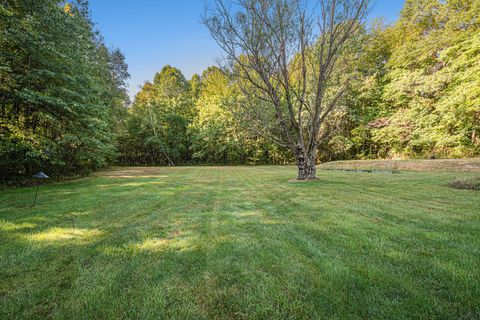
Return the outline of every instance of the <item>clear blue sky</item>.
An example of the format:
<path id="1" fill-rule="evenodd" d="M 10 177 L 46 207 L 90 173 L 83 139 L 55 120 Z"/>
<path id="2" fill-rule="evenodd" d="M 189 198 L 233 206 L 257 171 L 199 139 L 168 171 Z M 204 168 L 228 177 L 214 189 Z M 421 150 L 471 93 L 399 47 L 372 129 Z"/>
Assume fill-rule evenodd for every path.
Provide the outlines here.
<path id="1" fill-rule="evenodd" d="M 221 52 L 205 28 L 200 22 L 204 7 L 204 0 L 90 0 L 90 6 L 92 13 L 93 19 L 101 33 L 105 38 L 106 44 L 111 47 L 118 47 L 124 52 L 131 76 L 129 83 L 130 97 L 134 96 L 145 81 L 153 79 L 154 74 L 167 64 L 179 68 L 188 79 L 195 73 L 200 73 L 209 66 L 215 64 L 215 60 L 221 57 Z M 373 17 L 383 16 L 389 21 L 396 21 L 405 0 L 377 0 L 371 15 Z"/>

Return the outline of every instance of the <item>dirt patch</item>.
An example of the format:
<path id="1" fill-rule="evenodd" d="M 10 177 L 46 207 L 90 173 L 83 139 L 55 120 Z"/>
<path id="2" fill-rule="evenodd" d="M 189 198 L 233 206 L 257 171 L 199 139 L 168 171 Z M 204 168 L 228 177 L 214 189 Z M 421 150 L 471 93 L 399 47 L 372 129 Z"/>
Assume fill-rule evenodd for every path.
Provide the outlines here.
<path id="1" fill-rule="evenodd" d="M 169 174 L 166 168 L 162 167 L 113 167 L 113 168 L 95 173 L 95 176 L 115 178 L 124 178 L 145 177 L 157 177 L 158 175 L 162 175 Z"/>
<path id="2" fill-rule="evenodd" d="M 300 183 L 315 182 L 319 182 L 322 180 L 318 178 L 314 179 L 308 180 L 304 180 L 292 179 L 287 182 L 291 183 Z"/>

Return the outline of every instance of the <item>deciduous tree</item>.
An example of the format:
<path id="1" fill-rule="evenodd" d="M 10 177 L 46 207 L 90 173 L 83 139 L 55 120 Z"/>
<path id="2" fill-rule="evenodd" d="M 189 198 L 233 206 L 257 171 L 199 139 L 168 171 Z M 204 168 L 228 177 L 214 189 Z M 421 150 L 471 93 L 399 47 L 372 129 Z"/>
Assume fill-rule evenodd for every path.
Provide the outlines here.
<path id="1" fill-rule="evenodd" d="M 271 108 L 275 117 L 275 123 L 269 133 L 281 144 L 288 146 L 297 161 L 299 180 L 316 179 L 316 163 L 319 133 L 322 125 L 345 91 L 343 87 L 331 88 L 332 75 L 339 64 L 338 58 L 347 41 L 358 30 L 367 14 L 369 0 L 324 0 L 314 1 L 292 0 L 241 0 L 237 2 L 216 0 L 214 9 L 207 12 L 204 22 L 213 37 L 226 54 L 226 66 L 239 81 L 237 83 L 253 107 L 262 112 L 258 107 L 258 101 L 263 101 L 263 108 Z"/>

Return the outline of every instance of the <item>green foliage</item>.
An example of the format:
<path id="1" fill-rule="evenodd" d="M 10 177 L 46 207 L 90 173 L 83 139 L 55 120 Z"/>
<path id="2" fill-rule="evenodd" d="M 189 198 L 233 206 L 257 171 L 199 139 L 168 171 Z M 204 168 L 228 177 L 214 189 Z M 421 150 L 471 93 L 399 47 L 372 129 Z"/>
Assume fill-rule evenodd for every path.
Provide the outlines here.
<path id="1" fill-rule="evenodd" d="M 424 157 L 475 157 L 480 155 L 480 19 L 480 2 L 471 0 L 454 1 L 422 0 L 410 0 L 406 2 L 399 21 L 391 27 L 385 27 L 377 21 L 369 31 L 362 30 L 350 46 L 357 55 L 350 57 L 356 61 L 348 72 L 354 75 L 343 98 L 324 130 L 325 139 L 320 142 L 322 160 L 384 157 L 401 158 Z"/>
<path id="2" fill-rule="evenodd" d="M 70 4 L 54 0 L 20 1 L 8 0 L 2 5 L 0 25 L 1 30 L 0 43 L 0 111 L 2 136 L 0 140 L 2 175 L 8 179 L 21 175 L 28 175 L 42 167 L 53 175 L 76 174 L 105 166 L 114 158 L 115 124 L 114 111 L 122 107 L 126 97 L 125 80 L 128 76 L 123 55 L 117 50 L 111 51 L 106 48 L 90 21 L 86 2 L 80 1 Z"/>
<path id="3" fill-rule="evenodd" d="M 161 71 L 155 75 L 153 83 L 147 82 L 137 95 L 130 111 L 127 127 L 129 136 L 123 148 L 125 153 L 121 161 L 133 164 L 150 164 L 163 165 L 184 164 L 189 158 L 190 138 L 188 134 L 188 127 L 194 116 L 194 96 L 190 88 L 190 84 L 179 70 L 170 66 L 165 66 Z"/>
<path id="4" fill-rule="evenodd" d="M 389 107 L 388 120 L 384 125 L 373 132 L 373 139 L 380 147 L 380 154 L 392 156 L 409 156 L 434 154 L 449 157 L 479 156 L 480 144 L 477 134 L 480 124 L 480 64 L 478 63 L 480 55 L 480 26 L 479 21 L 480 5 L 478 1 L 469 0 L 461 1 L 438 1 L 412 0 L 407 2 L 399 22 L 389 31 L 392 38 L 392 54 L 388 63 L 386 78 L 388 82 L 384 91 L 384 102 Z"/>
<path id="5" fill-rule="evenodd" d="M 236 111 L 241 96 L 238 91 L 231 83 L 228 75 L 216 67 L 211 67 L 204 71 L 202 76 L 194 75 L 190 81 L 186 81 L 181 71 L 170 66 L 165 66 L 160 73 L 156 74 L 152 83 L 147 82 L 137 95 L 129 114 L 128 123 L 128 136 L 122 145 L 119 159 L 120 163 L 135 164 L 177 165 L 189 162 L 199 163 L 224 164 L 284 163 L 290 160 L 285 151 L 248 130 L 248 123 Z"/>
<path id="6" fill-rule="evenodd" d="M 209 67 L 201 76 L 201 93 L 196 105 L 198 115 L 191 127 L 193 140 L 192 147 L 194 160 L 203 163 L 230 164 L 280 163 L 287 158 L 276 150 L 274 146 L 248 130 L 246 120 L 236 113 L 241 97 L 239 91 L 231 82 L 228 74 L 215 67 Z"/>
<path id="7" fill-rule="evenodd" d="M 391 55 L 383 22 L 379 20 L 374 22 L 370 31 L 363 28 L 356 34 L 346 46 L 347 50 L 342 54 L 341 59 L 349 61 L 346 68 L 340 72 L 347 73 L 349 81 L 338 84 L 346 86 L 346 91 L 335 109 L 330 116 L 323 130 L 320 140 L 320 158 L 325 161 L 361 157 L 366 157 L 375 152 L 371 137 L 370 124 L 384 115 L 384 102 L 382 98 L 385 82 L 385 65 Z"/>
<path id="8" fill-rule="evenodd" d="M 234 103 L 235 95 L 232 88 L 228 82 L 228 76 L 218 69 L 219 68 L 211 67 L 202 73 L 200 95 L 196 103 L 198 115 L 191 127 L 191 131 L 193 134 L 193 143 L 192 145 L 193 157 L 196 161 L 215 163 L 232 163 L 239 162 L 242 152 L 242 147 L 240 138 L 237 134 L 236 122 L 230 110 Z"/>

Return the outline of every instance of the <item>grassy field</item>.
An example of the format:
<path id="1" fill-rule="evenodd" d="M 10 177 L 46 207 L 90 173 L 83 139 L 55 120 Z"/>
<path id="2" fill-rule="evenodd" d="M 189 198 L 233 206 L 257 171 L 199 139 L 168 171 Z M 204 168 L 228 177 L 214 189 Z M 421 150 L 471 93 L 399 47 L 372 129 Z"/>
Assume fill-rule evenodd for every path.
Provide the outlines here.
<path id="1" fill-rule="evenodd" d="M 336 161 L 324 163 L 319 166 L 321 169 L 330 170 L 334 169 L 337 170 L 363 170 L 367 169 L 380 170 L 391 170 L 393 169 L 415 171 L 455 171 L 480 172 L 480 159 L 476 158 L 471 159 L 453 159 L 417 160 L 360 160 L 340 161 Z"/>
<path id="2" fill-rule="evenodd" d="M 320 181 L 299 183 L 288 182 L 295 174 L 294 167 L 179 167 L 175 168 L 118 168 L 83 179 L 41 187 L 37 208 L 28 207 L 33 200 L 34 188 L 22 188 L 0 191 L 0 319 L 20 318 L 89 319 L 392 319 L 480 319 L 480 192 L 451 189 L 445 185 L 454 178 L 470 176 L 472 172 L 403 172 L 397 175 L 333 171 L 319 172 Z"/>

